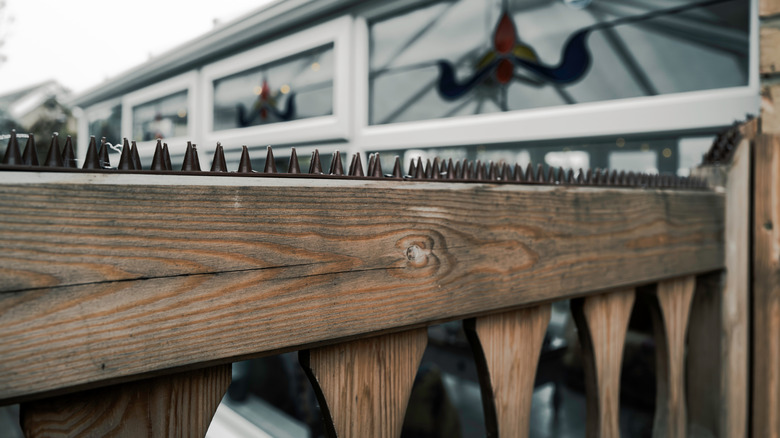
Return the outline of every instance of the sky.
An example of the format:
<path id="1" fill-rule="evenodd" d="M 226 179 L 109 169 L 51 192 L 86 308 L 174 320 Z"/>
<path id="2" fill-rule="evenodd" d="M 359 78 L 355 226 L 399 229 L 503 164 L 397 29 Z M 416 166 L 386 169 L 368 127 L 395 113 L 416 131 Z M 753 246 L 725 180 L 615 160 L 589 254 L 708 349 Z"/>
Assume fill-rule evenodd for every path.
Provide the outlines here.
<path id="1" fill-rule="evenodd" d="M 76 93 L 80 93 L 124 72 L 191 39 L 214 29 L 214 19 L 222 24 L 267 5 L 271 0 L 226 0 L 197 2 L 190 0 L 143 0 L 121 1 L 99 0 L 0 0 L 0 5 L 5 4 L 0 13 L 0 39 L 5 41 L 0 47 L 0 94 L 52 79 L 56 80 Z"/>

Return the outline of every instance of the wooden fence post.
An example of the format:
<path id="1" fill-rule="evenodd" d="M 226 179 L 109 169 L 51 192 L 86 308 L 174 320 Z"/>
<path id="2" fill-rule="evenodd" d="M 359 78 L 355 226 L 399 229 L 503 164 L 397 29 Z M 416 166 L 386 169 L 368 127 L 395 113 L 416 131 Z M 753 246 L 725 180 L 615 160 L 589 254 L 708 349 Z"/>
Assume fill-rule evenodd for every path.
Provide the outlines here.
<path id="1" fill-rule="evenodd" d="M 538 306 L 480 317 L 464 321 L 464 327 L 472 348 L 478 369 L 488 436 L 527 437 L 529 433 L 531 404 L 537 367 L 546 330 L 551 314 L 550 303 Z"/>
<path id="2" fill-rule="evenodd" d="M 427 344 L 427 329 L 421 328 L 408 331 L 352 341 L 300 352 L 300 360 L 315 389 L 324 417 L 326 429 L 331 436 L 342 438 L 361 438 L 365 437 L 394 438 L 400 436 L 408 402 L 419 364 Z"/>
<path id="3" fill-rule="evenodd" d="M 76 437 L 88 436 L 141 437 L 201 437 L 205 435 L 212 418 L 231 381 L 231 364 L 218 366 L 105 387 L 21 404 L 21 426 L 27 437 L 48 437 L 53 436 Z"/>
<path id="4" fill-rule="evenodd" d="M 587 407 L 586 437 L 591 438 L 619 438 L 619 402 L 621 366 L 626 333 L 635 298 L 634 289 L 628 289 L 572 300 L 572 313 L 577 326 L 582 350 L 585 379 Z"/>

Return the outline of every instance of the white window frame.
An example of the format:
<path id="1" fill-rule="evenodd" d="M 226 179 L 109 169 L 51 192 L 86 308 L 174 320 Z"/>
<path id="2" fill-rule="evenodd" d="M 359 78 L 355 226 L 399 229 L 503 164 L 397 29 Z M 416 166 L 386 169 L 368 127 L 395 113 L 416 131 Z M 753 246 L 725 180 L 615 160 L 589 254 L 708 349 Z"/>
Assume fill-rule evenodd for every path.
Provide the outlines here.
<path id="1" fill-rule="evenodd" d="M 350 116 L 350 77 L 352 72 L 350 67 L 352 16 L 344 16 L 210 64 L 203 67 L 201 72 L 202 106 L 204 110 L 203 137 L 206 143 L 213 144 L 219 141 L 227 148 L 236 148 L 243 144 L 256 144 L 260 141 L 265 144 L 281 145 L 340 140 L 346 140 L 349 136 Z M 213 113 L 214 81 L 238 73 L 268 64 L 328 44 L 333 44 L 334 61 L 333 90 L 333 115 L 315 117 L 250 127 L 213 131 Z"/>
<path id="2" fill-rule="evenodd" d="M 133 116 L 133 108 L 140 105 L 187 90 L 187 135 L 169 138 L 163 140 L 168 145 L 171 156 L 183 155 L 186 148 L 186 141 L 191 140 L 197 141 L 196 128 L 200 122 L 197 108 L 198 96 L 198 71 L 190 71 L 127 94 L 122 99 L 122 136 L 132 140 Z M 142 160 L 152 158 L 156 141 L 137 142 L 139 154 Z"/>
<path id="3" fill-rule="evenodd" d="M 747 114 L 757 115 L 760 107 L 758 64 L 758 0 L 750 0 L 750 35 L 748 84 L 744 86 L 643 97 L 618 99 L 597 102 L 494 113 L 379 125 L 369 125 L 369 36 L 368 20 L 364 15 L 355 20 L 355 39 L 353 71 L 355 82 L 353 151 L 382 150 L 532 141 L 556 139 L 600 137 L 617 135 L 711 130 L 730 125 L 736 120 L 743 120 Z"/>

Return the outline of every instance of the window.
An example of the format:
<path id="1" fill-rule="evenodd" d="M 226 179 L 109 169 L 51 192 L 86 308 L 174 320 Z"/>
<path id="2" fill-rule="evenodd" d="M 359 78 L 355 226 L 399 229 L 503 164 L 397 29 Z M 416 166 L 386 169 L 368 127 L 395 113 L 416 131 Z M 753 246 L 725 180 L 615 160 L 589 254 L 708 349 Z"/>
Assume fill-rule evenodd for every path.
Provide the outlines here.
<path id="1" fill-rule="evenodd" d="M 176 137 L 182 137 L 187 135 L 187 121 L 188 115 L 187 100 L 188 92 L 185 90 L 180 92 L 133 107 L 132 112 L 133 127 L 132 132 L 132 138 L 141 141 L 146 141 Z"/>
<path id="2" fill-rule="evenodd" d="M 152 159 L 157 138 L 164 139 L 168 145 L 172 157 L 183 155 L 186 148 L 186 141 L 196 139 L 197 113 L 196 108 L 198 92 L 196 87 L 198 74 L 195 70 L 149 86 L 125 95 L 123 99 L 122 130 L 123 136 L 138 141 L 138 150 L 142 160 Z"/>
<path id="3" fill-rule="evenodd" d="M 213 127 L 215 131 L 268 124 L 333 114 L 333 80 L 334 68 L 333 45 L 329 44 L 309 51 L 223 78 L 214 81 Z"/>
<path id="4" fill-rule="evenodd" d="M 663 2 L 610 0 L 591 3 L 585 8 L 568 7 L 564 2 L 526 3 L 472 0 L 436 3 L 370 23 L 370 124 L 379 124 L 516 110 L 748 85 L 749 3 L 737 0 L 703 3 L 686 0 Z"/>
<path id="5" fill-rule="evenodd" d="M 353 25 L 353 18 L 346 16 L 341 18 L 300 31 L 206 66 L 202 69 L 200 85 L 205 95 L 204 143 L 211 144 L 221 141 L 226 148 L 236 148 L 243 144 L 250 146 L 263 146 L 269 144 L 296 144 L 347 139 L 348 135 L 351 85 L 349 79 L 350 36 Z"/>

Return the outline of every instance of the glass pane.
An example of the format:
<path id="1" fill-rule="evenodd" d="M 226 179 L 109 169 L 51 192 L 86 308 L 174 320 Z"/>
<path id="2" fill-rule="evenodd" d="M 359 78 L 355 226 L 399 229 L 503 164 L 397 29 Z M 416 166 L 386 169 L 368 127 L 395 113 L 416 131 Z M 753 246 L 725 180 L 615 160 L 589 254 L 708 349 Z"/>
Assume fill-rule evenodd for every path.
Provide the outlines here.
<path id="1" fill-rule="evenodd" d="M 98 140 L 103 137 L 106 137 L 107 141 L 113 144 L 121 142 L 121 105 L 117 105 L 97 113 L 93 113 L 89 119 L 89 135 L 94 135 Z"/>
<path id="2" fill-rule="evenodd" d="M 267 64 L 214 81 L 214 113 L 213 126 L 215 131 L 261 125 L 333 114 L 333 43 L 300 54 Z"/>
<path id="3" fill-rule="evenodd" d="M 140 139 L 144 141 L 176 137 L 182 137 L 187 135 L 187 126 L 188 116 L 187 112 L 188 90 L 184 91 L 133 107 L 133 129 L 132 134 L 134 139 Z"/>
<path id="4" fill-rule="evenodd" d="M 435 3 L 372 22 L 370 26 L 370 124 L 380 124 L 477 114 L 748 85 L 749 2 L 737 0 L 717 0 L 705 3 L 689 0 L 536 1 L 459 0 Z"/>

